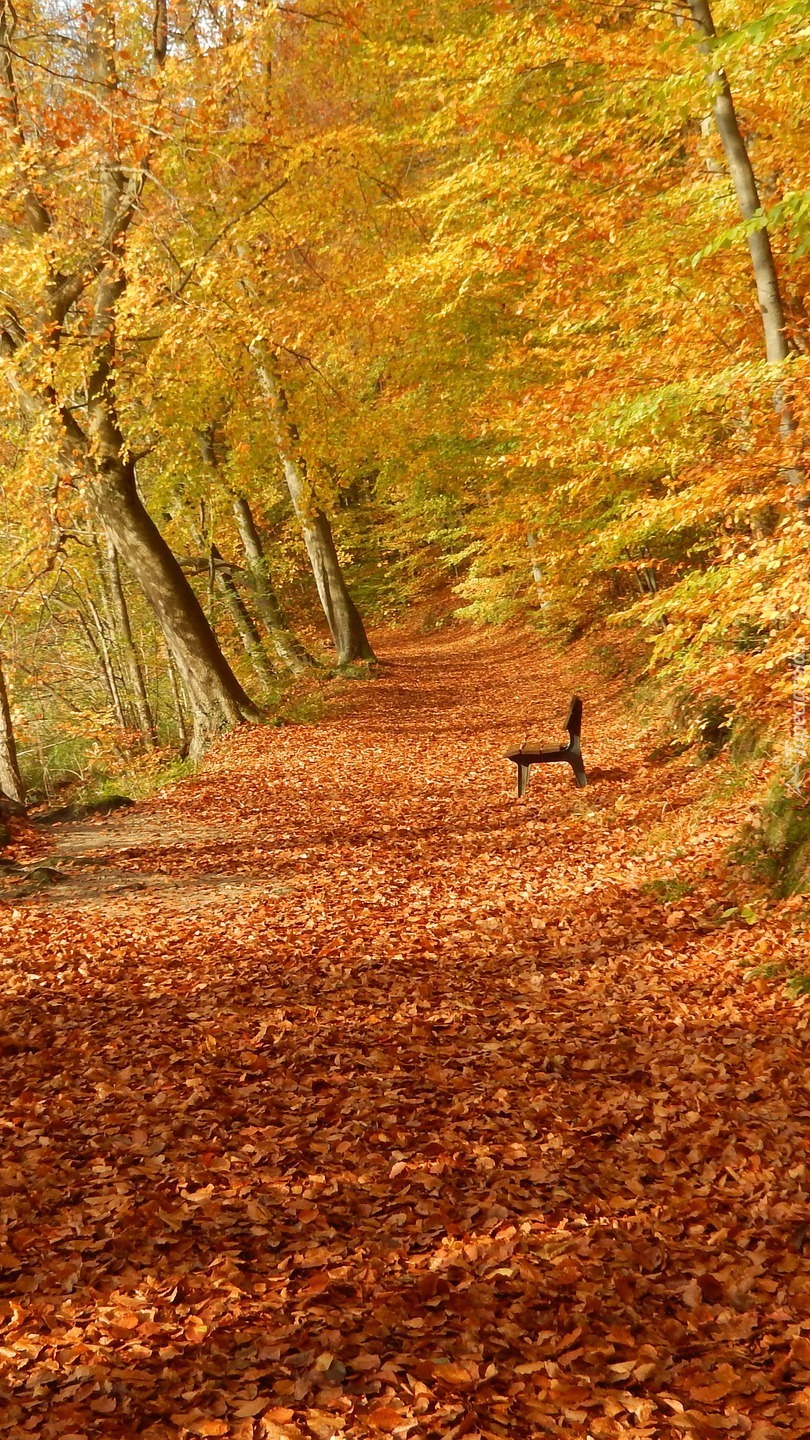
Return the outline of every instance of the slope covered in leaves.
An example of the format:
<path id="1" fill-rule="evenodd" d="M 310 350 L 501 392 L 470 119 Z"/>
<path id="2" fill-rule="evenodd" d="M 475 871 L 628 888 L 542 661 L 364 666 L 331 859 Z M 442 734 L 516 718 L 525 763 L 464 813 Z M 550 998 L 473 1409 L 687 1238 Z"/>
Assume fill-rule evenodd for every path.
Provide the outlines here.
<path id="1" fill-rule="evenodd" d="M 553 657 L 525 638 L 492 640 L 458 634 L 385 643 L 383 677 L 366 685 L 346 683 L 321 726 L 246 730 L 224 742 L 194 781 L 97 828 L 96 849 L 73 855 L 74 881 L 2 914 L 3 1006 L 0 1353 L 5 1379 L 4 1436 L 276 1439 L 338 1436 L 725 1435 L 767 1440 L 806 1434 L 810 1418 L 810 1254 L 806 1241 L 807 1031 L 803 1009 L 740 967 L 803 953 L 801 903 L 774 906 L 749 925 L 721 862 L 723 829 L 682 824 L 676 885 L 668 816 L 689 813 L 706 780 L 683 759 L 662 770 L 643 759 L 613 686 L 594 675 L 582 650 Z M 573 688 L 586 695 L 584 745 L 594 784 L 579 794 L 562 768 L 536 774 L 521 805 L 502 750 L 529 728 L 552 737 Z"/>

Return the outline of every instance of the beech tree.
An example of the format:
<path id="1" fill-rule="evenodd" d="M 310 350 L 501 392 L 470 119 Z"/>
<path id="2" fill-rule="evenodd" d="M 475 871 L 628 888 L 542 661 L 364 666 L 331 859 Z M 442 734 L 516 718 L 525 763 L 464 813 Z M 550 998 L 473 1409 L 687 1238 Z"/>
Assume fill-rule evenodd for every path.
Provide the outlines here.
<path id="1" fill-rule="evenodd" d="M 304 646 L 299 642 L 290 629 L 272 583 L 262 540 L 247 498 L 240 493 L 232 496 L 232 511 L 243 549 L 251 580 L 255 604 L 279 661 L 293 674 L 299 674 L 313 667 L 314 662 Z"/>
<path id="2" fill-rule="evenodd" d="M 109 606 L 128 679 L 139 729 L 144 739 L 151 748 L 158 742 L 142 666 L 133 634 L 129 610 L 122 579 L 117 550 L 113 538 L 109 534 L 106 538 L 104 571 L 102 577 L 106 585 Z"/>
<path id="3" fill-rule="evenodd" d="M 348 589 L 339 561 L 329 520 L 314 499 L 309 486 L 306 460 L 301 451 L 298 429 L 291 417 L 287 395 L 279 375 L 276 361 L 262 342 L 253 342 L 252 349 L 263 389 L 270 405 L 279 458 L 294 510 L 300 525 L 320 600 L 341 664 L 375 658 L 360 615 Z"/>
<path id="4" fill-rule="evenodd" d="M 3 668 L 0 664 L 0 793 L 18 803 L 23 803 L 25 799 L 25 792 L 20 772 L 13 725 Z"/>
<path id="5" fill-rule="evenodd" d="M 83 486 L 91 508 L 146 595 L 158 619 L 188 697 L 193 722 L 192 753 L 199 753 L 215 730 L 261 714 L 232 673 L 189 582 L 145 506 L 137 484 L 136 463 L 120 423 L 117 401 L 116 318 L 127 284 L 126 237 L 137 216 L 150 159 L 142 141 L 157 127 L 122 103 L 113 7 L 100 3 L 77 18 L 71 53 L 79 56 L 63 92 L 66 98 L 83 97 L 91 85 L 92 104 L 101 103 L 110 122 L 97 130 L 84 123 L 92 142 L 88 185 L 98 176 L 99 221 L 89 233 L 74 205 L 66 203 L 58 168 L 40 140 L 35 160 L 50 194 L 40 194 L 28 180 L 31 160 L 9 42 L 11 23 L 8 5 L 3 11 L 2 78 L 7 127 L 18 153 L 17 182 L 24 196 L 23 217 L 41 263 L 32 272 L 24 270 L 17 282 L 17 303 L 8 307 L 0 339 L 0 348 L 12 385 L 30 425 L 51 436 L 72 482 Z M 59 363 L 66 342 L 80 339 L 85 356 L 83 376 Z M 158 68 L 165 57 L 162 41 L 152 54 Z M 72 257 L 66 266 L 55 261 L 61 247 Z M 159 113 L 159 86 L 148 113 Z M 85 117 L 65 114 L 65 122 Z M 142 143 L 131 143 L 133 129 Z M 29 243 L 22 232 L 17 245 Z"/>
<path id="6" fill-rule="evenodd" d="M 712 111 L 743 221 L 748 223 L 746 237 L 751 259 L 764 338 L 766 357 L 770 364 L 778 366 L 789 358 L 791 351 L 786 325 L 785 309 L 768 227 L 763 211 L 756 177 L 749 150 L 741 129 L 730 85 L 724 69 L 712 67 L 706 76 L 712 97 Z M 687 0 L 694 27 L 700 37 L 700 50 L 711 63 L 717 34 L 709 0 Z M 784 384 L 781 380 L 774 390 L 774 404 L 783 440 L 788 442 L 797 432 L 796 417 Z M 789 482 L 798 489 L 795 498 L 803 511 L 810 505 L 801 470 L 791 463 L 787 471 Z"/>

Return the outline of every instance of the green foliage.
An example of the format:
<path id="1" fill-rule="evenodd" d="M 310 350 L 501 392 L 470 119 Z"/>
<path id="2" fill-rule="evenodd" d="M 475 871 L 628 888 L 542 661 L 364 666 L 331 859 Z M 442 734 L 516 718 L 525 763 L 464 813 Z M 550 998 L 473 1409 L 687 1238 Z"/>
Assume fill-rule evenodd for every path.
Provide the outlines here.
<path id="1" fill-rule="evenodd" d="M 675 733 L 688 744 L 696 744 L 703 760 L 715 759 L 728 743 L 732 734 L 734 714 L 733 707 L 728 698 L 716 693 L 705 694 L 695 689 L 681 691 L 674 704 L 672 710 Z"/>
<path id="2" fill-rule="evenodd" d="M 31 797 L 74 804 L 95 803 L 121 794 L 135 800 L 141 800 L 194 774 L 197 767 L 192 760 L 180 760 L 164 751 L 137 755 L 134 745 L 129 755 L 111 750 L 101 759 L 97 747 L 74 737 L 68 737 L 51 745 L 45 767 L 37 757 L 29 757 L 22 773 Z"/>
<path id="3" fill-rule="evenodd" d="M 672 904 L 684 898 L 692 893 L 692 885 L 675 877 L 660 877 L 643 883 L 640 887 L 641 892 L 652 895 L 665 904 Z"/>
<path id="4" fill-rule="evenodd" d="M 774 781 L 765 798 L 756 822 L 745 827 L 735 848 L 734 856 L 751 870 L 752 874 L 773 886 L 783 895 L 810 893 L 810 803 L 806 783 L 796 784 L 794 780 L 783 776 Z"/>
<path id="5" fill-rule="evenodd" d="M 294 725 L 308 725 L 317 724 L 323 716 L 325 708 L 324 697 L 318 692 L 312 691 L 302 694 L 290 696 L 279 705 L 273 718 L 270 723 L 277 726 Z"/>
<path id="6" fill-rule="evenodd" d="M 83 799 L 86 786 L 92 788 L 97 777 L 106 778 L 106 771 L 97 771 L 97 745 L 85 737 L 73 734 L 66 734 L 55 739 L 51 738 L 40 748 L 20 747 L 19 754 L 21 775 L 27 794 L 35 800 L 50 800 L 63 791 L 76 791 Z"/>

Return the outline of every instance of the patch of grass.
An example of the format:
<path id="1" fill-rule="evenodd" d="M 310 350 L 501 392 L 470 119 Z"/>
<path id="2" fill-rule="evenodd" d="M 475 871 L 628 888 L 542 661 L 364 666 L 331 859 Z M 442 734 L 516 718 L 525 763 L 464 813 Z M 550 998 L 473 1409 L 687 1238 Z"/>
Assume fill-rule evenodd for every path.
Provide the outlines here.
<path id="1" fill-rule="evenodd" d="M 20 763 L 22 778 L 27 794 L 36 800 L 43 799 L 49 800 L 62 793 L 89 782 L 94 773 L 93 752 L 97 747 L 83 737 L 61 736 L 40 747 L 20 748 Z"/>
<path id="2" fill-rule="evenodd" d="M 280 704 L 270 723 L 274 726 L 316 724 L 323 716 L 325 707 L 324 700 L 321 694 L 317 692 L 308 692 L 295 696 L 291 696 Z"/>
<path id="3" fill-rule="evenodd" d="M 640 856 L 653 852 L 660 852 L 661 863 L 674 863 L 684 858 L 688 852 L 688 843 L 692 821 L 691 811 L 678 811 L 664 818 L 639 837 L 634 853 Z"/>
<path id="4" fill-rule="evenodd" d="M 167 759 L 158 752 L 154 752 L 113 773 L 97 772 L 88 777 L 87 781 L 71 793 L 71 802 L 79 804 L 99 802 L 121 794 L 133 800 L 141 800 L 193 776 L 198 768 L 194 760 L 177 758 Z"/>
<path id="5" fill-rule="evenodd" d="M 367 660 L 348 663 L 339 667 L 335 672 L 336 676 L 340 678 L 363 680 L 376 678 L 379 672 L 378 663 L 374 660 Z"/>
<path id="6" fill-rule="evenodd" d="M 29 805 L 48 802 L 90 803 L 108 798 L 114 794 L 129 793 L 126 787 L 130 773 L 137 774 L 143 764 L 150 763 L 154 766 L 154 758 L 144 756 L 138 752 L 136 736 L 116 730 L 99 732 L 93 735 L 57 736 L 45 746 L 21 750 L 21 771 Z"/>
<path id="7" fill-rule="evenodd" d="M 41 797 L 52 803 L 78 805 L 96 804 L 117 796 L 123 796 L 133 800 L 142 800 L 174 784 L 191 777 L 197 769 L 196 762 L 170 757 L 168 752 L 159 750 L 133 757 L 122 756 L 120 766 L 113 763 L 97 763 L 85 766 L 84 770 L 63 771 L 57 783 L 48 790 L 31 790 L 29 803 L 37 803 Z"/>
<path id="8" fill-rule="evenodd" d="M 766 963 L 753 967 L 748 967 L 746 961 L 740 962 L 746 970 L 746 978 L 751 979 L 776 979 L 784 975 L 784 965 L 774 962 Z"/>
<path id="9" fill-rule="evenodd" d="M 640 887 L 642 893 L 649 894 L 668 904 L 679 901 L 693 892 L 693 887 L 689 882 L 673 877 L 659 877 L 643 883 Z"/>
<path id="10" fill-rule="evenodd" d="M 749 966 L 745 960 L 740 960 L 740 966 L 745 972 L 745 979 L 749 981 L 762 980 L 782 982 L 791 997 L 798 1000 L 810 996 L 810 976 L 807 972 L 791 970 L 785 961 L 767 962 L 754 966 Z"/>
<path id="11" fill-rule="evenodd" d="M 136 800 L 144 799 L 159 791 L 190 778 L 197 772 L 198 764 L 194 760 L 177 758 L 151 768 L 141 767 L 133 770 L 126 778 L 126 786 L 124 793 Z M 117 783 L 124 783 L 119 775 Z"/>

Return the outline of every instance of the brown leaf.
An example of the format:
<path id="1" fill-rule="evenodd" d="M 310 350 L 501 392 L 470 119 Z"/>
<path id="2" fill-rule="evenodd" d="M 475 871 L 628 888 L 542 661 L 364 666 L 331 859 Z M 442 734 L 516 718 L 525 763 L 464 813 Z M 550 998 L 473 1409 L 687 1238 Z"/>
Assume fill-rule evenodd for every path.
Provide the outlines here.
<path id="1" fill-rule="evenodd" d="M 320 1440 L 333 1440 L 333 1436 L 338 1438 L 345 1427 L 345 1421 L 341 1416 L 333 1415 L 323 1411 L 313 1409 L 306 1412 L 306 1425 L 310 1432 Z"/>
<path id="2" fill-rule="evenodd" d="M 299 1427 L 292 1423 L 280 1424 L 264 1415 L 258 1422 L 260 1440 L 302 1440 L 303 1434 Z"/>
<path id="3" fill-rule="evenodd" d="M 199 1412 L 193 1412 L 186 1414 L 178 1413 L 171 1416 L 172 1422 L 179 1427 L 188 1431 L 193 1435 L 203 1437 L 215 1437 L 227 1434 L 229 1428 L 226 1420 L 206 1417 Z"/>
<path id="4" fill-rule="evenodd" d="M 433 1369 L 433 1374 L 436 1380 L 451 1387 L 467 1387 L 473 1382 L 474 1378 L 469 1369 L 463 1365 L 456 1363 L 447 1363 L 445 1364 L 434 1364 Z"/>
<path id="5" fill-rule="evenodd" d="M 367 1415 L 368 1424 L 373 1428 L 385 1433 L 391 1433 L 404 1423 L 403 1417 L 398 1411 L 387 1405 L 379 1405 Z"/>
<path id="6" fill-rule="evenodd" d="M 234 1416 L 238 1418 L 251 1417 L 259 1415 L 269 1407 L 269 1398 L 260 1396 L 253 1400 L 240 1402 L 233 1412 Z M 292 1412 L 290 1412 L 290 1418 L 292 1418 Z"/>
<path id="7" fill-rule="evenodd" d="M 693 1277 L 684 1288 L 681 1293 L 684 1303 L 690 1308 L 695 1308 L 701 1304 L 703 1299 L 702 1293 L 697 1279 Z"/>
<path id="8" fill-rule="evenodd" d="M 90 1402 L 90 1409 L 96 1413 L 103 1414 L 111 1414 L 117 1409 L 117 1400 L 112 1396 L 100 1396 Z"/>

